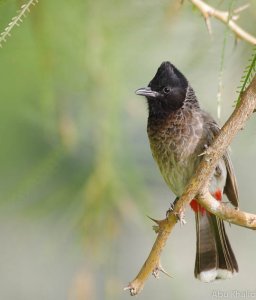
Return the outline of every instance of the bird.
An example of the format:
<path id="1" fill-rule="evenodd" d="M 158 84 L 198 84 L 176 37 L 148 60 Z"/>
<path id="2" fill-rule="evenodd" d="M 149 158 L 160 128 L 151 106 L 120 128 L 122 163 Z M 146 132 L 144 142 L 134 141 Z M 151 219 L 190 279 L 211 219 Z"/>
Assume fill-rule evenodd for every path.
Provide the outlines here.
<path id="1" fill-rule="evenodd" d="M 185 76 L 168 60 L 161 64 L 153 78 L 146 87 L 137 89 L 135 94 L 146 97 L 148 110 L 147 132 L 152 155 L 158 166 L 161 174 L 168 186 L 178 199 L 182 194 L 187 184 L 194 174 L 202 158 L 202 155 L 211 144 L 214 138 L 220 132 L 220 127 L 210 114 L 201 109 L 195 92 Z M 223 220 L 205 210 L 195 199 L 191 199 L 190 205 L 195 214 L 196 228 L 196 255 L 194 271 L 194 277 L 206 283 L 221 279 L 231 278 L 238 273 L 238 264 L 227 235 Z M 227 151 L 219 161 L 210 179 L 209 190 L 216 200 L 222 201 L 224 193 L 234 207 L 238 208 L 238 187 L 232 163 Z"/>

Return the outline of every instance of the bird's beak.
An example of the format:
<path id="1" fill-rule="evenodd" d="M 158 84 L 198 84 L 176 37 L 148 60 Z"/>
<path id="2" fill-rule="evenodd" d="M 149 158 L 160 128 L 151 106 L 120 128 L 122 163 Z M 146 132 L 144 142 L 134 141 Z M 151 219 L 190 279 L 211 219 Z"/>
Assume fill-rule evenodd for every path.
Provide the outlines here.
<path id="1" fill-rule="evenodd" d="M 145 96 L 147 96 L 145 97 L 156 98 L 159 94 L 159 93 L 155 91 L 151 91 L 153 90 L 149 87 L 144 87 L 146 88 L 140 88 L 134 92 L 138 95 Z"/>

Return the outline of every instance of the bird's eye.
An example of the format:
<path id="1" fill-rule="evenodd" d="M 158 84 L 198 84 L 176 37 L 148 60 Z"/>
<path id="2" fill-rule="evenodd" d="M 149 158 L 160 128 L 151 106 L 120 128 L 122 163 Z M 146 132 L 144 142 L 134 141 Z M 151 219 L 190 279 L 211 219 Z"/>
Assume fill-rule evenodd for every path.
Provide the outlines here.
<path id="1" fill-rule="evenodd" d="M 165 87 L 164 86 L 163 91 L 165 94 L 169 94 L 171 90 L 169 87 Z"/>

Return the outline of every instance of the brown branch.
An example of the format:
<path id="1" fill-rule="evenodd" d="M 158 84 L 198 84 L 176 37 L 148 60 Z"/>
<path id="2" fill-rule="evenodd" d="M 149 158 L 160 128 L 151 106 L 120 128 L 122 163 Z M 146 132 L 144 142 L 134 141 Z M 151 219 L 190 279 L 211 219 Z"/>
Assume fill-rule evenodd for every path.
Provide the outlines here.
<path id="1" fill-rule="evenodd" d="M 168 218 L 160 221 L 156 221 L 158 224 L 158 234 L 155 242 L 153 246 L 147 259 L 136 277 L 124 290 L 129 290 L 132 296 L 136 295 L 143 289 L 145 281 L 146 281 L 150 274 L 154 274 L 159 271 L 163 271 L 160 262 L 160 257 L 163 249 L 169 236 L 177 221 L 176 217 L 172 212 Z"/>
<path id="2" fill-rule="evenodd" d="M 256 215 L 249 213 L 244 212 L 221 203 L 214 198 L 207 190 L 203 193 L 198 195 L 197 198 L 198 202 L 203 206 L 210 212 L 230 223 L 231 223 L 245 227 L 251 229 L 256 229 Z"/>
<path id="3" fill-rule="evenodd" d="M 256 228 L 256 215 L 254 215 L 239 211 L 233 208 L 220 204 L 211 197 L 207 191 L 209 180 L 219 160 L 223 155 L 234 137 L 244 126 L 246 121 L 253 112 L 256 106 L 256 75 L 246 90 L 242 93 L 240 105 L 236 108 L 215 139 L 212 144 L 205 153 L 197 169 L 196 173 L 187 185 L 183 194 L 176 203 L 173 210 L 165 220 L 160 221 L 156 221 L 158 225 L 158 236 L 148 257 L 137 276 L 125 289 L 129 290 L 131 295 L 136 295 L 142 290 L 145 282 L 149 275 L 155 271 L 160 269 L 160 256 L 168 237 L 177 221 L 177 214 L 179 217 L 180 214 L 193 198 L 198 198 L 198 201 L 208 210 L 212 213 L 232 223 L 249 228 Z"/>
<path id="4" fill-rule="evenodd" d="M 222 11 L 218 10 L 201 0 L 190 0 L 190 2 L 194 4 L 197 7 L 204 17 L 206 22 L 209 33 L 211 33 L 212 32 L 210 22 L 210 17 L 213 17 L 219 20 L 228 26 L 234 33 L 237 37 L 246 41 L 254 45 L 256 45 L 256 38 L 247 32 L 238 25 L 237 25 L 235 21 L 238 17 L 237 15 L 233 16 L 229 16 L 229 12 L 225 11 Z M 236 13 L 244 9 L 244 5 L 243 7 L 236 9 Z"/>

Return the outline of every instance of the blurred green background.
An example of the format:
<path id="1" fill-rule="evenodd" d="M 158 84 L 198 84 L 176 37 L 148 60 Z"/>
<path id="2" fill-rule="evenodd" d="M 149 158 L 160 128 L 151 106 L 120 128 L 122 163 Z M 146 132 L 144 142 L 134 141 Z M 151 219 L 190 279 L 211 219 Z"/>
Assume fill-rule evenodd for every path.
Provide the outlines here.
<path id="1" fill-rule="evenodd" d="M 122 290 L 134 277 L 148 254 L 155 237 L 151 227 L 152 223 L 145 215 L 161 219 L 174 197 L 163 181 L 151 156 L 146 135 L 147 111 L 145 101 L 134 94 L 134 90 L 147 84 L 162 61 L 170 60 L 185 74 L 196 91 L 202 107 L 216 117 L 217 106 L 216 101 L 224 40 L 226 36 L 222 82 L 222 111 L 219 123 L 223 124 L 233 109 L 233 104 L 237 96 L 235 92 L 252 51 L 252 46 L 242 41 L 235 43 L 233 34 L 217 21 L 212 20 L 213 36 L 209 36 L 202 17 L 186 0 L 181 7 L 179 1 L 169 0 L 92 1 L 88 0 L 67 1 L 45 0 L 38 3 L 20 26 L 13 29 L 11 36 L 0 50 L 0 76 L 1 86 L 0 133 L 1 138 L 0 157 L 0 299 L 17 300 L 47 299 L 62 300 L 130 299 L 130 295 Z M 162 264 L 173 277 L 161 276 L 161 280 L 149 279 L 139 299 L 190 299 L 192 294 L 198 299 L 214 299 L 214 291 L 256 291 L 255 267 L 253 261 L 256 248 L 256 237 L 254 232 L 234 226 L 226 226 L 240 266 L 240 273 L 235 279 L 206 285 L 194 279 L 195 239 L 194 217 L 188 209 L 186 217 L 188 224 L 184 227 L 177 226 L 164 251 Z M 232 156 L 240 188 L 241 209 L 255 213 L 255 181 L 256 121 L 253 116 L 244 131 L 237 136 L 232 146 Z M 3 31 L 24 1 L 0 0 L 0 31 Z M 250 1 L 251 8 L 242 13 L 238 23 L 256 36 L 256 1 Z M 209 1 L 213 5 L 221 9 L 229 7 L 231 1 Z M 234 8 L 240 5 L 245 1 L 233 1 Z"/>

